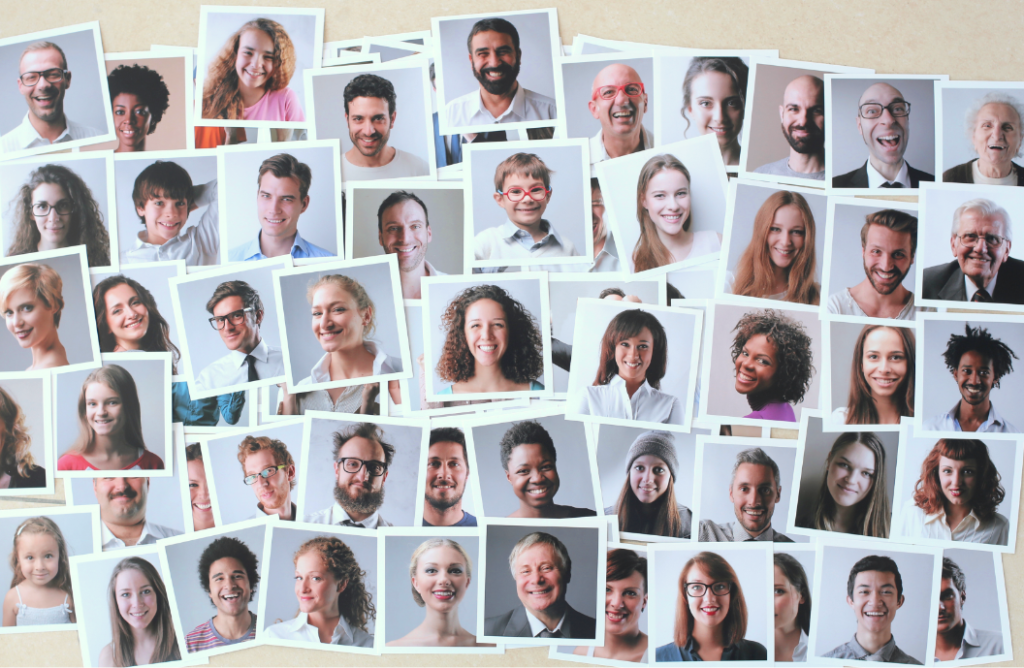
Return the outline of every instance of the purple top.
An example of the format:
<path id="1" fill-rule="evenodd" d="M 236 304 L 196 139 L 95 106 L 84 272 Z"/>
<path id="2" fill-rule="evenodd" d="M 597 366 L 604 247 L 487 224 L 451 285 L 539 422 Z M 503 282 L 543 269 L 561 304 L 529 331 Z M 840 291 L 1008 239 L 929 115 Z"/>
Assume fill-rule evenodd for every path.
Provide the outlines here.
<path id="1" fill-rule="evenodd" d="M 754 411 L 743 417 L 747 418 L 791 422 L 796 422 L 795 414 L 792 407 L 789 403 L 781 402 L 767 403 L 761 410 Z"/>

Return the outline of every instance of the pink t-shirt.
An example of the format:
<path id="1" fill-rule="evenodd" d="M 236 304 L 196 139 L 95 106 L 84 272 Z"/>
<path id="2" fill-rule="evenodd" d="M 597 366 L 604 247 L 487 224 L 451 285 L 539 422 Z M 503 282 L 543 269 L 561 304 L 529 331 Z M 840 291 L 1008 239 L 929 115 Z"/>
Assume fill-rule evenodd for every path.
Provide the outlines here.
<path id="1" fill-rule="evenodd" d="M 242 120 L 287 121 L 301 122 L 305 120 L 304 112 L 297 94 L 289 86 L 284 89 L 268 92 L 253 106 L 244 108 Z"/>
<path id="2" fill-rule="evenodd" d="M 72 471 L 97 470 L 94 466 L 87 461 L 84 457 L 75 453 L 66 453 L 58 459 L 58 471 Z M 151 451 L 144 450 L 141 456 L 122 470 L 129 470 L 136 469 L 145 470 L 164 469 L 164 464 L 162 459 Z"/>

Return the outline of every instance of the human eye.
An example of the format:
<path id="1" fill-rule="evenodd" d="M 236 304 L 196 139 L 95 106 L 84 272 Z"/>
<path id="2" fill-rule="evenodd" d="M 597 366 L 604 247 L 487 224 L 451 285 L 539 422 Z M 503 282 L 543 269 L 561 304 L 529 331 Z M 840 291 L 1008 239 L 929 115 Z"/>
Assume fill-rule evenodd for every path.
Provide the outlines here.
<path id="1" fill-rule="evenodd" d="M 198 484 L 190 481 L 188 485 L 189 488 L 198 488 Z"/>
<path id="2" fill-rule="evenodd" d="M 665 468 L 660 466 L 655 466 L 657 467 L 654 467 L 653 471 L 656 475 L 660 475 L 664 473 L 665 473 Z"/>
<path id="3" fill-rule="evenodd" d="M 702 99 L 698 102 L 698 106 L 705 108 L 709 108 L 713 106 L 713 104 L 711 100 L 707 99 Z"/>
<path id="4" fill-rule="evenodd" d="M 313 318 L 319 317 L 323 314 L 322 313 L 321 311 L 317 309 L 318 310 L 313 310 L 311 314 Z"/>
<path id="5" fill-rule="evenodd" d="M 165 202 L 161 199 L 155 199 L 157 200 L 153 200 L 153 205 L 157 207 L 163 207 Z"/>
<path id="6" fill-rule="evenodd" d="M 771 362 L 769 359 L 765 358 L 760 358 L 759 361 L 763 366 L 771 366 Z"/>
<path id="7" fill-rule="evenodd" d="M 517 475 L 529 475 L 530 471 L 530 469 L 526 468 L 521 468 L 516 471 Z"/>
<path id="8" fill-rule="evenodd" d="M 776 596 L 781 596 L 785 594 L 786 593 L 784 589 L 782 588 L 777 587 L 773 589 L 775 597 Z"/>
<path id="9" fill-rule="evenodd" d="M 451 573 L 457 575 L 461 575 L 463 572 L 462 568 L 458 567 L 454 567 L 450 569 L 449 568 L 449 573 Z"/>
<path id="10" fill-rule="evenodd" d="M 738 109 L 742 109 L 742 104 L 739 98 L 731 98 L 727 103 L 731 108 Z"/>
<path id="11" fill-rule="evenodd" d="M 844 470 L 850 470 L 850 465 L 844 462 L 840 462 L 836 465 L 840 468 Z"/>
<path id="12" fill-rule="evenodd" d="M 433 574 L 437 572 L 437 569 L 433 567 L 427 567 L 424 571 L 428 574 Z"/>
<path id="13" fill-rule="evenodd" d="M 806 233 L 804 229 L 800 228 L 801 229 L 796 229 L 791 232 L 794 234 L 803 237 Z"/>
<path id="14" fill-rule="evenodd" d="M 975 469 L 971 468 L 963 468 L 962 472 L 964 476 L 974 476 L 976 472 L 975 473 Z"/>
<path id="15" fill-rule="evenodd" d="M 119 108 L 114 111 L 114 115 L 117 116 L 123 116 L 125 112 L 122 108 Z"/>

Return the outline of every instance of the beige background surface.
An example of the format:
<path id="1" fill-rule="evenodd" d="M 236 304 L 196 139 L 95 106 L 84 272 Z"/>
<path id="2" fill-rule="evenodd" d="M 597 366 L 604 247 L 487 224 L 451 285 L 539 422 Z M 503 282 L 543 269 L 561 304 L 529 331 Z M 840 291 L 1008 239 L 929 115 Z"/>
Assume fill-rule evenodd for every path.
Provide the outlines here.
<path id="1" fill-rule="evenodd" d="M 1024 31 L 1024 2 L 1017 0 L 991 0 L 981 5 L 953 0 L 838 2 L 834 0 L 734 0 L 714 5 L 694 0 L 650 0 L 645 3 L 613 3 L 606 0 L 519 1 L 513 4 L 486 0 L 378 0 L 372 3 L 336 0 L 232 2 L 221 0 L 221 4 L 309 7 L 326 6 L 325 41 L 429 29 L 431 16 L 557 6 L 562 40 L 568 44 L 576 33 L 616 39 L 705 48 L 778 48 L 782 58 L 874 68 L 878 73 L 947 73 L 952 80 L 1024 80 L 1024 60 L 1020 57 L 1019 37 Z M 69 0 L 0 0 L 0 38 L 99 19 L 106 52 L 148 50 L 153 43 L 194 47 L 198 43 L 199 1 L 116 0 L 73 2 Z M 572 665 L 548 659 L 546 648 L 508 651 L 505 655 L 424 655 L 372 657 L 268 647 L 260 647 L 212 658 L 211 665 L 228 666 L 355 666 L 507 666 Z M 82 665 L 76 632 L 46 634 L 35 633 L 3 636 L 0 666 Z M 1017 665 L 1024 661 L 1024 549 L 1003 557 Z M 63 489 L 58 479 L 55 498 L 0 502 L 0 509 L 63 503 Z M 795 436 L 794 432 L 776 432 L 774 436 Z"/>

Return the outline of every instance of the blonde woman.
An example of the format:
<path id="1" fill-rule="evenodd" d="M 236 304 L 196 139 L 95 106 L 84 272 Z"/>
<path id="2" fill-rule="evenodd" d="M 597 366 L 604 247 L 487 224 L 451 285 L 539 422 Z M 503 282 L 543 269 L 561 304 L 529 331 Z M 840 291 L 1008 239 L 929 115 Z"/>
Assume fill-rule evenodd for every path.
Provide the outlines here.
<path id="1" fill-rule="evenodd" d="M 8 331 L 14 336 L 19 346 L 32 352 L 32 363 L 28 370 L 44 369 L 68 365 L 69 361 L 64 347 L 59 340 L 58 328 L 64 304 L 62 293 L 63 282 L 58 273 L 46 264 L 25 263 L 14 267 L 0 277 L 0 309 L 3 313 Z"/>

